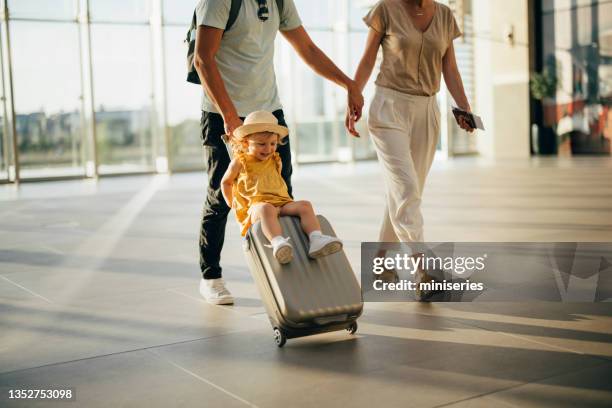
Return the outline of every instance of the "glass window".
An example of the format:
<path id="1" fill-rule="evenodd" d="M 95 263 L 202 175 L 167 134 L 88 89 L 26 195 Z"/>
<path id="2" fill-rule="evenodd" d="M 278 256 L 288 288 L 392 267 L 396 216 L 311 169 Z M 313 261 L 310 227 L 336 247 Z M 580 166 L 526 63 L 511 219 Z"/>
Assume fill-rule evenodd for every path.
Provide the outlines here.
<path id="1" fill-rule="evenodd" d="M 8 178 L 8 153 L 9 155 L 8 146 L 8 141 L 5 140 L 6 134 L 4 130 L 4 117 L 3 112 L 0 111 L 0 181 L 6 181 Z"/>
<path id="2" fill-rule="evenodd" d="M 151 0 L 89 0 L 90 8 L 90 17 L 93 22 L 148 22 L 151 11 Z"/>
<path id="3" fill-rule="evenodd" d="M 166 24 L 177 24 L 185 27 L 185 33 L 187 30 L 192 18 L 195 7 L 197 3 L 193 0 L 164 0 L 163 4 L 164 22 Z"/>
<path id="4" fill-rule="evenodd" d="M 75 19 L 76 15 L 75 0 L 8 0 L 9 16 L 13 18 L 50 19 Z"/>
<path id="5" fill-rule="evenodd" d="M 9 143 L 8 136 L 6 129 L 5 116 L 6 109 L 5 100 L 4 77 L 3 73 L 4 71 L 4 63 L 3 58 L 2 47 L 0 44 L 0 181 L 5 182 L 8 178 L 9 155 L 13 155 L 10 149 L 11 144 Z M 0 30 L 0 42 L 5 35 L 4 26 Z"/>
<path id="6" fill-rule="evenodd" d="M 290 119 L 295 122 L 298 141 L 297 156 L 300 162 L 328 160 L 335 160 L 337 143 L 338 129 L 334 124 L 337 117 L 337 112 L 335 106 L 335 92 L 341 92 L 341 89 L 333 89 L 337 86 L 316 73 L 299 58 L 295 52 L 291 52 L 291 56 L 294 60 L 293 65 L 292 80 L 286 84 L 292 86 L 293 96 L 292 100 L 294 117 Z M 310 35 L 319 48 L 333 59 L 332 49 L 333 34 L 329 32 L 310 31 Z"/>
<path id="7" fill-rule="evenodd" d="M 612 64 L 610 60 L 610 33 L 612 29 L 612 6 L 608 1 L 581 1 L 571 5 L 567 2 L 551 1 L 544 2 L 542 10 L 543 64 L 542 76 L 535 79 L 542 84 L 540 95 L 543 111 L 542 132 L 556 136 L 559 155 L 590 154 L 610 154 L 612 114 L 610 108 L 612 104 L 612 94 L 610 84 L 612 80 Z"/>
<path id="8" fill-rule="evenodd" d="M 372 144 L 369 139 L 369 134 L 367 124 L 368 109 L 374 94 L 374 81 L 377 74 L 375 70 L 372 74 L 370 79 L 363 92 L 364 100 L 365 104 L 362 113 L 362 117 L 356 127 L 360 134 L 360 138 L 353 138 L 354 151 L 355 159 L 368 159 L 375 158 L 376 154 Z M 351 45 L 350 52 L 350 75 L 354 76 L 354 74 L 361 59 L 365 46 L 367 36 L 367 32 L 352 32 L 349 36 L 349 40 Z M 343 132 L 348 135 L 346 131 Z"/>
<path id="9" fill-rule="evenodd" d="M 21 22 L 17 21 L 10 24 L 13 62 L 14 98 L 20 169 L 20 177 L 27 177 L 79 175 L 84 174 L 82 146 L 80 61 L 78 43 L 78 30 L 76 24 L 69 23 Z"/>
<path id="10" fill-rule="evenodd" d="M 599 8 L 598 27 L 599 25 L 598 39 L 600 58 L 605 61 L 612 61 L 612 17 L 612 3 L 599 4 Z M 608 101 L 612 96 L 612 64 L 601 64 L 599 67 L 600 89 L 600 93 L 608 98 Z M 609 130 L 605 133 L 609 139 L 612 135 Z M 609 127 L 612 127 L 612 121 L 610 121 Z"/>
<path id="11" fill-rule="evenodd" d="M 294 125 L 293 147 L 296 151 L 298 162 L 348 160 L 353 156 L 362 159 L 374 157 L 374 152 L 367 136 L 366 117 L 359 122 L 358 127 L 362 135 L 362 139 L 352 139 L 344 129 L 344 117 L 346 109 L 346 92 L 336 85 L 316 74 L 283 41 L 277 47 L 276 71 L 282 100 L 290 123 Z M 341 2 L 315 1 L 295 1 L 305 26 L 314 42 L 349 76 L 353 76 L 365 45 L 366 33 L 362 26 L 357 32 L 336 31 L 336 26 L 348 18 L 360 21 L 362 15 L 367 11 L 359 1 Z M 363 95 L 369 103 L 374 85 L 369 84 Z"/>
<path id="12" fill-rule="evenodd" d="M 9 144 L 7 139 L 7 133 L 5 132 L 4 99 L 4 91 L 2 75 L 0 75 L 0 119 L 0 181 L 6 181 L 8 177 L 9 149 Z M 2 72 L 2 68 L 0 63 L 0 72 Z"/>
<path id="13" fill-rule="evenodd" d="M 362 19 L 367 13 L 371 7 L 371 4 L 360 0 L 351 0 L 349 15 L 349 24 L 351 29 L 358 30 L 367 30 L 368 28 L 365 24 Z"/>
<path id="14" fill-rule="evenodd" d="M 333 21 L 332 19 L 334 15 L 331 11 L 330 2 L 329 0 L 294 0 L 297 9 L 303 24 L 307 28 L 327 29 L 332 27 Z M 267 0 L 271 2 L 276 0 Z"/>
<path id="15" fill-rule="evenodd" d="M 94 96 L 94 105 L 96 120 L 97 154 L 101 173 L 140 171 L 151 171 L 153 162 L 152 107 L 153 88 L 152 81 L 152 59 L 150 45 L 150 32 L 148 26 L 137 26 L 94 24 L 91 29 Z"/>
<path id="16" fill-rule="evenodd" d="M 167 123 L 170 133 L 170 153 L 173 170 L 204 169 L 203 149 L 201 140 L 200 125 L 200 109 L 202 86 L 186 83 L 185 48 L 182 42 L 185 30 L 181 27 L 167 27 L 164 30 L 165 40 L 166 87 L 167 107 Z"/>

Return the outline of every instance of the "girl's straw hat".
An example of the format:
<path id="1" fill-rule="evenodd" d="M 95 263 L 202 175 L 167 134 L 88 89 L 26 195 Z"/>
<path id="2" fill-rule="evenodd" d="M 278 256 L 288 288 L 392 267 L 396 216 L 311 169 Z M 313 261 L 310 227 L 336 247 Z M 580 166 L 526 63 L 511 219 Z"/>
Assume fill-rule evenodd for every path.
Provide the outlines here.
<path id="1" fill-rule="evenodd" d="M 281 140 L 288 135 L 288 129 L 285 127 L 278 124 L 278 121 L 272 113 L 265 111 L 256 111 L 249 114 L 245 119 L 242 126 L 235 129 L 233 133 L 233 136 L 240 140 L 251 134 L 261 132 L 270 132 L 278 134 Z"/>

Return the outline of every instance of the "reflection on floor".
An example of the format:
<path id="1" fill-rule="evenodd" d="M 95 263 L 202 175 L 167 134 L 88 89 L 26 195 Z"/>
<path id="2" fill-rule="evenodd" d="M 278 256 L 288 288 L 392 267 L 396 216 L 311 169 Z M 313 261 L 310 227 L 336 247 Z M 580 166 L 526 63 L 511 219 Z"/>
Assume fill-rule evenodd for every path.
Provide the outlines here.
<path id="1" fill-rule="evenodd" d="M 148 176 L 30 184 L 0 187 L 0 383 L 2 406 L 19 406 L 5 399 L 7 388 L 73 387 L 79 406 L 247 406 L 464 407 L 520 406 L 610 406 L 612 395 L 612 304 L 512 303 L 443 304 L 367 303 L 356 337 L 340 332 L 292 340 L 282 349 L 277 349 L 265 314 L 242 255 L 237 224 L 229 220 L 223 258 L 224 274 L 237 300 L 235 307 L 208 306 L 198 295 L 197 238 L 205 177 L 200 174 Z M 435 164 L 423 200 L 428 241 L 612 241 L 612 161 L 599 158 L 567 161 L 541 160 L 488 163 L 468 158 Z M 354 165 L 300 166 L 294 178 L 296 198 L 311 199 L 319 213 L 326 214 L 344 241 L 355 271 L 359 271 L 360 242 L 376 240 L 384 196 L 383 184 L 376 162 Z M 50 403 L 29 401 L 22 406 L 42 406 Z"/>

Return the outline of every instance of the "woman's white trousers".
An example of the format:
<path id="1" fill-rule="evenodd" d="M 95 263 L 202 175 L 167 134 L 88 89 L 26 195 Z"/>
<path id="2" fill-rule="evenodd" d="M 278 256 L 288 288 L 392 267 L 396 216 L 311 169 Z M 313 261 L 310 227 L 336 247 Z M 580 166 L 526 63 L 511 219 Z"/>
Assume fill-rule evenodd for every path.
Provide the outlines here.
<path id="1" fill-rule="evenodd" d="M 427 175 L 431 166 L 439 139 L 440 121 L 440 113 L 435 96 L 419 96 L 402 93 L 387 88 L 377 87 L 368 115 L 368 128 L 376 149 L 386 188 L 386 204 L 379 238 L 380 242 L 424 242 L 423 219 L 421 212 L 421 201 Z"/>

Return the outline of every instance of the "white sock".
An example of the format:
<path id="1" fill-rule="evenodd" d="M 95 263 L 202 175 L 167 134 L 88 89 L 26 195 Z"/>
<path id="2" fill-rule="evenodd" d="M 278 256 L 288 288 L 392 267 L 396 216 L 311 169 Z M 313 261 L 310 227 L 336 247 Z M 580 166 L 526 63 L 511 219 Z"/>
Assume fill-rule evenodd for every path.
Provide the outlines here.
<path id="1" fill-rule="evenodd" d="M 282 243 L 286 241 L 285 238 L 280 235 L 273 237 L 273 238 L 270 242 L 273 247 L 276 247 Z"/>
<path id="2" fill-rule="evenodd" d="M 319 230 L 315 230 L 310 233 L 309 236 L 310 241 L 312 241 L 314 239 L 321 237 L 323 235 L 321 231 Z"/>

